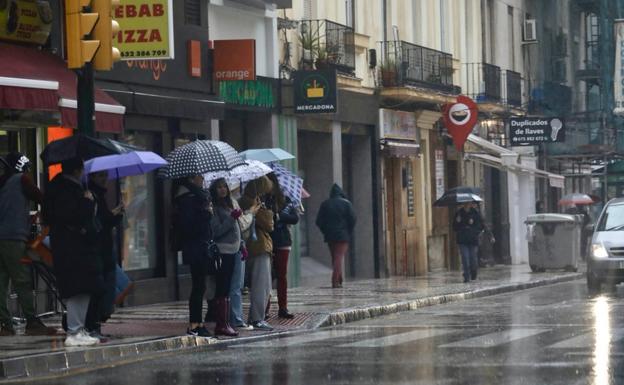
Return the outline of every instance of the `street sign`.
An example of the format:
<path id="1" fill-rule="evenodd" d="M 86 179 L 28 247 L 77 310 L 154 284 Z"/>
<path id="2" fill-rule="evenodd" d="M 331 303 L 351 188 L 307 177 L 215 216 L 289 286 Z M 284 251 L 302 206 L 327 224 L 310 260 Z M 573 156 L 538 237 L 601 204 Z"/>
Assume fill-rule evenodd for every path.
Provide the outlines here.
<path id="1" fill-rule="evenodd" d="M 538 117 L 524 117 L 520 118 L 509 118 L 509 133 L 511 146 L 518 146 L 537 145 L 541 143 L 560 142 L 565 141 L 565 127 L 561 118 L 553 117 L 548 118 Z"/>

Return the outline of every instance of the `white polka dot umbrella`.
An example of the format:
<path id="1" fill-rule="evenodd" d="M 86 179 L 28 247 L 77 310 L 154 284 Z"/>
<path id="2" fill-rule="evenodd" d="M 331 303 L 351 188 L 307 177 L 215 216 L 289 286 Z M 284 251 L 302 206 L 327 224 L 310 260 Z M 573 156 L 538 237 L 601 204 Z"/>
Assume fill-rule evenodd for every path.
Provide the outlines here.
<path id="1" fill-rule="evenodd" d="M 166 158 L 168 165 L 160 170 L 159 175 L 164 178 L 175 179 L 198 175 L 202 175 L 209 172 L 228 171 L 245 164 L 243 159 L 234 148 L 225 142 L 209 140 L 198 140 L 174 149 Z"/>
<path id="2" fill-rule="evenodd" d="M 273 171 L 269 166 L 259 161 L 253 160 L 247 160 L 244 165 L 238 166 L 230 171 L 221 171 L 205 173 L 204 176 L 204 187 L 208 188 L 212 182 L 218 179 L 225 178 L 228 184 L 243 183 L 259 178 Z"/>

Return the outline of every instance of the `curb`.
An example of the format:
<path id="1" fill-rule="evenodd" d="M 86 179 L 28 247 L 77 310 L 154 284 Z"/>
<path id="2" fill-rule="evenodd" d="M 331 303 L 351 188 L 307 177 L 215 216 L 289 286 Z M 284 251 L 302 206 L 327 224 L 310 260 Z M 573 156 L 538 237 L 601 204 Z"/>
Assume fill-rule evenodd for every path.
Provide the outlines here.
<path id="1" fill-rule="evenodd" d="M 403 301 L 385 305 L 371 306 L 334 312 L 327 314 L 324 320 L 320 321 L 316 328 L 333 326 L 400 312 L 415 310 L 420 308 L 465 300 L 470 299 L 479 298 L 501 294 L 554 284 L 572 281 L 584 277 L 583 273 L 539 280 L 526 283 L 514 283 L 492 288 L 477 289 L 473 291 L 426 297 L 408 301 Z"/>
<path id="2" fill-rule="evenodd" d="M 382 305 L 376 305 L 340 310 L 315 316 L 308 324 L 298 329 L 234 339 L 219 339 L 188 336 L 170 337 L 138 342 L 92 348 L 71 348 L 61 351 L 11 358 L 0 361 L 0 384 L 12 381 L 27 381 L 67 375 L 103 367 L 140 361 L 151 357 L 203 349 L 213 345 L 231 345 L 272 338 L 279 336 L 302 333 L 324 327 L 334 326 L 395 313 L 414 310 L 425 307 L 517 291 L 580 279 L 584 274 L 577 274 L 538 280 L 532 282 L 507 284 L 492 288 L 476 289 L 471 291 L 433 296 Z"/>

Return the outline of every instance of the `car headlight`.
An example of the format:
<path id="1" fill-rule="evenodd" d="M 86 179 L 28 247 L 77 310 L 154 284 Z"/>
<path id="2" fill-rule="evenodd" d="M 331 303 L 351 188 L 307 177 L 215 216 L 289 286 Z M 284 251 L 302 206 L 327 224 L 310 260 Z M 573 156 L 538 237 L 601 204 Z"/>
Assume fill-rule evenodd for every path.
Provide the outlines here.
<path id="1" fill-rule="evenodd" d="M 608 258 L 609 255 L 607 250 L 606 249 L 603 244 L 592 244 L 591 249 L 591 253 L 594 258 Z"/>

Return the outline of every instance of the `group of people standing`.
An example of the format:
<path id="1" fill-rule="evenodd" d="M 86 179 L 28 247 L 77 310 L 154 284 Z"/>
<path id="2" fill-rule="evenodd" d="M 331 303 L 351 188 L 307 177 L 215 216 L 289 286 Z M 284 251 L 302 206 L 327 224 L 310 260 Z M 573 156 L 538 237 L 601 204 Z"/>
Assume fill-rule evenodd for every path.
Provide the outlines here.
<path id="1" fill-rule="evenodd" d="M 83 179 L 84 163 L 79 158 L 67 160 L 62 163 L 62 171 L 47 186 L 45 194 L 40 191 L 28 174 L 31 161 L 22 153 L 10 153 L 3 160 L 3 172 L 0 178 L 0 307 L 0 335 L 16 335 L 7 306 L 9 279 L 18 294 L 18 300 L 26 319 L 26 335 L 56 335 L 56 329 L 44 325 L 35 315 L 30 270 L 21 261 L 26 254 L 26 243 L 31 235 L 31 209 L 42 204 L 43 222 L 50 227 L 50 245 L 53 250 L 54 272 L 58 294 L 67 306 L 65 346 L 86 346 L 96 344 L 107 337 L 101 334 L 101 324 L 110 317 L 114 310 L 116 260 L 113 251 L 113 229 L 121 220 L 123 213 L 123 204 L 109 210 L 106 198 L 107 172 L 90 174 L 86 186 Z"/>
<path id="2" fill-rule="evenodd" d="M 205 324 L 209 321 L 215 320 L 214 335 L 238 336 L 238 329 L 271 331 L 273 327 L 266 322 L 272 286 L 272 267 L 275 267 L 278 291 L 279 317 L 293 318 L 287 307 L 287 272 L 289 255 L 292 242 L 289 226 L 296 224 L 299 219 L 299 213 L 291 201 L 283 195 L 276 177 L 271 173 L 247 183 L 238 199 L 234 197 L 225 179 L 217 179 L 210 184 L 208 191 L 204 190 L 204 179 L 201 175 L 175 180 L 173 187 L 174 220 L 173 227 L 177 247 L 182 253 L 183 262 L 190 267 L 192 285 L 189 301 L 189 319 L 188 334 L 198 336 L 212 336 Z M 243 315 L 241 295 L 246 276 L 245 269 L 249 278 L 250 308 L 247 321 Z M 203 300 L 207 290 L 207 282 L 214 287 L 214 296 L 209 300 L 206 315 L 202 318 Z M 206 264 L 214 263 L 209 248 L 213 242 L 218 249 L 220 263 L 217 270 Z"/>

